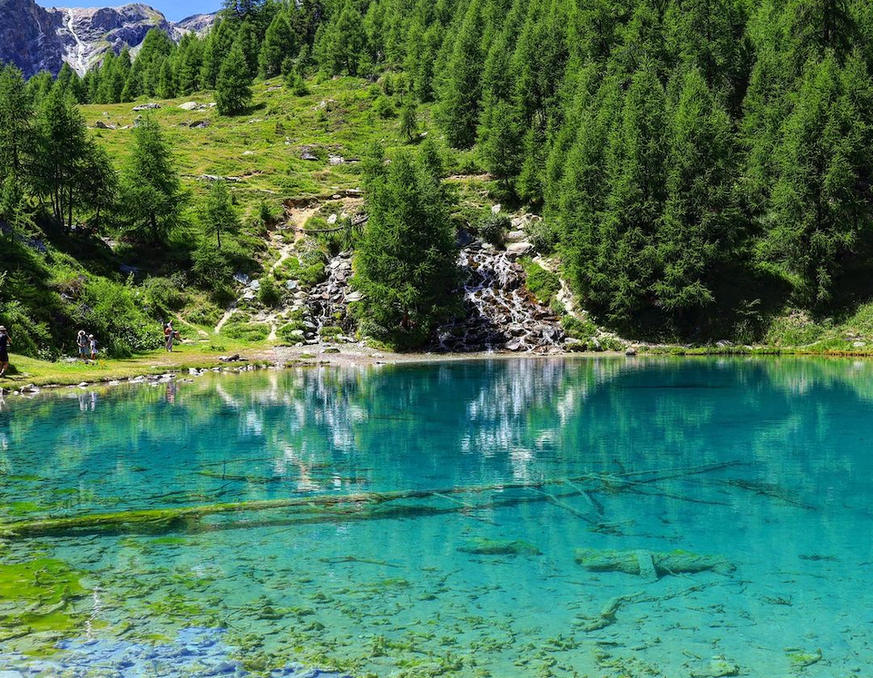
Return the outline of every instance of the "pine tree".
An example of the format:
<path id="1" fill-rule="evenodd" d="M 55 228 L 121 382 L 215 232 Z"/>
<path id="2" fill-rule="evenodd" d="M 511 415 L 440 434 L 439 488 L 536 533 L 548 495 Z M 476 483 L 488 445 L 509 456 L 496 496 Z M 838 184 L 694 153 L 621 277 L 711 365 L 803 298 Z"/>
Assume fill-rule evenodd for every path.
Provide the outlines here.
<path id="1" fill-rule="evenodd" d="M 204 43 L 191 34 L 187 34 L 182 38 L 177 51 L 177 62 L 175 74 L 179 93 L 183 95 L 188 95 L 200 88 L 200 74 L 203 64 L 203 57 Z"/>
<path id="2" fill-rule="evenodd" d="M 761 245 L 761 252 L 766 258 L 782 263 L 798 280 L 798 299 L 807 304 L 823 304 L 831 300 L 837 278 L 854 252 L 859 238 L 873 224 L 873 208 L 867 187 L 873 168 L 873 89 L 865 64 L 856 56 L 851 57 L 842 70 L 831 53 L 823 62 L 808 66 L 794 110 L 785 124 L 784 135 L 777 152 L 778 177 L 772 192 L 770 226 Z"/>
<path id="3" fill-rule="evenodd" d="M 251 78 L 241 45 L 236 43 L 222 65 L 216 87 L 216 99 L 217 109 L 220 115 L 237 115 L 243 113 L 252 103 Z"/>
<path id="4" fill-rule="evenodd" d="M 244 56 L 248 74 L 250 79 L 254 79 L 258 74 L 259 48 L 258 39 L 254 23 L 250 20 L 246 20 L 240 26 L 238 30 L 234 46 L 239 46 Z"/>
<path id="5" fill-rule="evenodd" d="M 102 146 L 92 143 L 89 148 L 82 165 L 77 186 L 77 196 L 79 204 L 83 209 L 88 211 L 88 225 L 92 231 L 102 229 L 115 215 L 118 209 L 119 178 L 107 152 Z"/>
<path id="6" fill-rule="evenodd" d="M 440 100 L 436 112 L 437 118 L 445 131 L 447 140 L 450 145 L 457 148 L 469 148 L 474 144 L 479 120 L 481 84 L 482 58 L 481 47 L 482 27 L 478 0 L 471 1 L 459 33 L 454 43 L 446 71 L 444 80 L 439 89 Z"/>
<path id="7" fill-rule="evenodd" d="M 363 28 L 363 18 L 351 0 L 344 0 L 337 15 L 326 24 L 322 24 L 317 32 L 314 50 L 318 63 L 328 72 L 334 74 L 346 73 L 356 76 L 366 41 L 366 35 Z"/>
<path id="8" fill-rule="evenodd" d="M 732 241 L 739 239 L 739 213 L 734 194 L 736 175 L 736 156 L 730 120 L 707 86 L 702 71 L 694 67 L 684 75 L 682 89 L 670 127 L 670 146 L 666 164 L 667 178 L 667 198 L 663 217 L 658 228 L 658 248 L 663 272 L 654 289 L 657 296 L 657 305 L 674 314 L 715 303 L 711 282 L 717 273 L 719 265 L 733 255 Z"/>
<path id="9" fill-rule="evenodd" d="M 239 218 L 233 205 L 230 192 L 222 179 L 212 183 L 201 218 L 205 234 L 215 233 L 217 248 L 221 250 L 221 233 L 236 233 L 240 227 Z"/>
<path id="10" fill-rule="evenodd" d="M 185 196 L 182 192 L 178 176 L 173 166 L 170 149 L 157 122 L 150 116 L 145 116 L 139 126 L 134 129 L 131 153 L 122 173 L 121 182 L 122 203 L 126 219 L 125 228 L 132 233 L 139 235 L 155 243 L 162 243 L 179 222 Z"/>
<path id="11" fill-rule="evenodd" d="M 656 227 L 663 211 L 665 196 L 665 155 L 666 103 L 664 91 L 655 73 L 647 66 L 635 73 L 624 102 L 620 124 L 611 130 L 607 155 L 607 171 L 605 179 L 610 190 L 600 221 L 593 280 L 592 300 L 605 309 L 613 322 L 627 322 L 638 311 L 650 306 L 652 289 L 659 271 L 659 262 Z"/>
<path id="12" fill-rule="evenodd" d="M 25 161 L 32 139 L 31 123 L 33 112 L 32 100 L 21 71 L 13 65 L 0 68 L 0 176 L 4 181 L 8 176 L 17 182 L 23 178 Z"/>
<path id="13" fill-rule="evenodd" d="M 260 76 L 268 79 L 279 75 L 282 71 L 283 60 L 297 54 L 295 39 L 285 11 L 279 11 L 270 24 L 265 34 L 259 57 Z"/>
<path id="14" fill-rule="evenodd" d="M 410 144 L 418 138 L 417 107 L 413 99 L 410 96 L 404 105 L 401 111 L 400 130 L 402 135 Z"/>
<path id="15" fill-rule="evenodd" d="M 36 150 L 32 178 L 36 191 L 42 199 L 48 201 L 52 217 L 57 224 L 72 226 L 74 209 L 80 200 L 82 180 L 87 174 L 87 162 L 93 150 L 82 115 L 71 96 L 61 88 L 56 88 L 49 93 L 41 105 L 37 118 Z"/>
<path id="16" fill-rule="evenodd" d="M 522 161 L 520 135 L 521 137 L 521 125 L 516 115 L 516 110 L 508 101 L 498 100 L 486 107 L 483 113 L 480 135 L 480 152 L 489 172 L 502 181 L 505 191 L 512 192 L 512 182 L 519 172 Z"/>
<path id="17" fill-rule="evenodd" d="M 234 46 L 236 37 L 236 24 L 229 20 L 224 19 L 218 21 L 209 33 L 204 43 L 201 69 L 200 74 L 200 89 L 212 89 L 216 87 L 222 66 L 227 57 Z"/>
<path id="18" fill-rule="evenodd" d="M 363 292 L 362 313 L 372 333 L 399 346 L 414 346 L 424 341 L 436 323 L 450 312 L 458 276 L 453 232 L 442 186 L 431 170 L 408 153 L 402 153 L 386 168 L 380 163 L 374 164 L 375 172 L 367 181 L 367 197 L 369 217 L 362 240 L 356 251 L 354 286 Z"/>

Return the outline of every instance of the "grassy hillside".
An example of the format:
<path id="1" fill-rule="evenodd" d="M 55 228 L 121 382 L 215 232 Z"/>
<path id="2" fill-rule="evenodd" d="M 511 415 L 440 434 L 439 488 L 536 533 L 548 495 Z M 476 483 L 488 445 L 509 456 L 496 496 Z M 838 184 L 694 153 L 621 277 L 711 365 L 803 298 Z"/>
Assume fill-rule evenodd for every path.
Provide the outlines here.
<path id="1" fill-rule="evenodd" d="M 382 85 L 358 78 L 310 79 L 306 96 L 293 95 L 277 80 L 255 84 L 254 106 L 244 116 L 219 117 L 207 92 L 183 99 L 156 102 L 161 107 L 147 112 L 158 121 L 172 149 L 174 162 L 188 196 L 182 224 L 173 232 L 165 246 L 159 248 L 109 233 L 98 234 L 78 229 L 70 231 L 45 222 L 33 228 L 34 239 L 6 237 L 0 258 L 0 299 L 6 300 L 2 313 L 13 334 L 15 352 L 48 359 L 74 354 L 74 335 L 80 327 L 97 335 L 102 349 L 115 356 L 156 349 L 160 343 L 160 320 L 172 319 L 187 338 L 204 344 L 218 334 L 233 342 L 263 343 L 269 333 L 269 325 L 250 326 L 250 316 L 268 309 L 256 299 L 246 301 L 217 334 L 215 328 L 228 305 L 235 302 L 242 288 L 230 278 L 229 272 L 239 272 L 258 280 L 266 271 L 281 284 L 291 276 L 311 285 L 318 281 L 327 252 L 337 244 L 326 237 L 299 236 L 293 228 L 324 225 L 331 213 L 360 209 L 361 197 L 332 200 L 337 194 L 361 187 L 362 158 L 373 143 L 381 144 L 389 154 L 409 143 L 400 132 L 399 97 L 386 95 Z M 213 176 L 226 177 L 243 224 L 241 231 L 224 239 L 222 252 L 228 261 L 226 280 L 220 285 L 207 285 L 192 274 L 192 253 L 199 241 L 210 237 L 199 215 Z M 81 107 L 85 120 L 97 142 L 105 147 L 117 168 L 123 167 L 130 152 L 133 126 L 143 113 L 132 110 L 138 104 L 90 105 Z M 459 210 L 474 220 L 491 183 L 475 177 L 455 183 Z M 445 162 L 451 172 L 474 170 L 471 153 L 445 152 Z M 433 134 L 428 107 L 419 108 L 418 127 L 422 134 Z M 202 107 L 197 110 L 179 108 L 190 101 Z"/>

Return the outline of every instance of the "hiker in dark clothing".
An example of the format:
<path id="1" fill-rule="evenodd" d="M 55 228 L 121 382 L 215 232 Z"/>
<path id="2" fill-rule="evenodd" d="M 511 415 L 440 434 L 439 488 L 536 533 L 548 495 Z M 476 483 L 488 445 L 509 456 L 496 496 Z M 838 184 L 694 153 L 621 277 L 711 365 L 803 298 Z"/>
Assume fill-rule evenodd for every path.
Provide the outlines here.
<path id="1" fill-rule="evenodd" d="M 12 345 L 11 340 L 4 326 L 0 326 L 0 378 L 4 377 L 9 366 L 9 362 L 8 347 Z"/>

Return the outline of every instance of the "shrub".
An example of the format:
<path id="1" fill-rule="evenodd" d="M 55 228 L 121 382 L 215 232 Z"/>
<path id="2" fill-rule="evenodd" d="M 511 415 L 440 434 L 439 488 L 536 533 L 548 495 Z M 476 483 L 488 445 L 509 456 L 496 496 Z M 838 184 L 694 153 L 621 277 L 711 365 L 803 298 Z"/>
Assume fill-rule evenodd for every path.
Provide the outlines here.
<path id="1" fill-rule="evenodd" d="M 223 313 L 219 308 L 212 304 L 206 303 L 199 303 L 193 310 L 186 314 L 186 319 L 191 323 L 198 325 L 213 326 L 217 323 Z"/>
<path id="2" fill-rule="evenodd" d="M 534 220 L 527 227 L 528 240 L 534 247 L 536 251 L 544 255 L 552 253 L 557 246 L 559 239 L 559 235 L 557 231 L 550 223 L 545 220 Z"/>
<path id="3" fill-rule="evenodd" d="M 17 301 L 11 301 L 4 304 L 0 310 L 0 325 L 7 327 L 13 344 L 11 350 L 18 354 L 34 357 L 55 357 L 47 354 L 52 352 L 48 348 L 51 344 L 51 335 L 47 326 L 43 323 L 36 322 L 31 318 L 23 305 Z"/>
<path id="4" fill-rule="evenodd" d="M 380 118 L 387 119 L 395 117 L 396 113 L 392 100 L 386 96 L 379 96 L 374 103 L 374 109 L 376 113 Z"/>
<path id="5" fill-rule="evenodd" d="M 264 276 L 260 281 L 260 285 L 258 291 L 258 301 L 265 306 L 272 307 L 278 305 L 281 299 L 281 291 L 276 285 L 272 276 Z"/>
<path id="6" fill-rule="evenodd" d="M 551 306 L 556 302 L 556 296 L 560 290 L 560 281 L 557 275 L 547 270 L 529 258 L 524 258 L 520 262 L 526 273 L 526 284 L 528 289 L 542 305 Z"/>
<path id="7" fill-rule="evenodd" d="M 288 343 L 296 343 L 302 341 L 303 339 L 302 335 L 293 333 L 296 331 L 304 331 L 305 329 L 303 323 L 299 321 L 293 321 L 284 325 L 277 330 L 277 335 L 281 341 Z"/>
<path id="8" fill-rule="evenodd" d="M 504 215 L 490 213 L 480 221 L 477 230 L 480 238 L 493 245 L 498 246 L 502 245 L 505 233 L 511 225 L 510 219 Z"/>
<path id="9" fill-rule="evenodd" d="M 94 334 L 108 355 L 115 357 L 124 357 L 138 351 L 152 350 L 160 347 L 164 340 L 159 324 L 148 317 L 144 311 L 136 302 L 133 292 L 129 286 L 116 283 L 104 278 L 92 278 L 87 282 L 81 298 L 81 303 L 77 309 L 75 320 L 86 332 Z"/>
<path id="10" fill-rule="evenodd" d="M 168 318 L 173 312 L 178 310 L 184 305 L 185 295 L 179 288 L 178 283 L 168 278 L 162 277 L 149 277 L 142 286 L 146 305 L 152 316 L 162 319 Z"/>
<path id="11" fill-rule="evenodd" d="M 562 317 L 561 322 L 563 329 L 568 336 L 575 339 L 584 340 L 588 339 L 596 334 L 597 329 L 593 322 L 586 320 L 581 320 L 574 316 L 567 314 Z"/>
<path id="12" fill-rule="evenodd" d="M 335 326 L 323 326 L 319 331 L 320 336 L 327 339 L 334 338 L 344 333 L 341 327 Z"/>
<path id="13" fill-rule="evenodd" d="M 216 289 L 220 286 L 228 284 L 232 271 L 226 253 L 204 242 L 192 254 L 192 271 L 198 282 L 209 289 Z"/>

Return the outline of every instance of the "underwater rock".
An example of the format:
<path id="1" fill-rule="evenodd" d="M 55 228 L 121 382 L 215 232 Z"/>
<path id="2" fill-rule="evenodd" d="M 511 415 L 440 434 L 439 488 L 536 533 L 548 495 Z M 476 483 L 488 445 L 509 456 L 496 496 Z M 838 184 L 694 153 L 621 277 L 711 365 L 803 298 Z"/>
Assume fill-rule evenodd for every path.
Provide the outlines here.
<path id="1" fill-rule="evenodd" d="M 739 676 L 739 665 L 727 660 L 722 656 L 718 656 L 712 658 L 708 665 L 691 672 L 691 678 L 722 678 L 735 676 Z"/>
<path id="2" fill-rule="evenodd" d="M 651 577 L 652 566 L 658 578 L 667 574 L 694 573 L 709 571 L 725 574 L 732 572 L 736 567 L 722 556 L 700 555 L 679 550 L 672 552 L 651 552 L 635 550 L 626 551 L 603 550 L 580 548 L 575 551 L 575 560 L 588 571 L 603 572 L 623 572 L 629 574 Z"/>
<path id="3" fill-rule="evenodd" d="M 542 555 L 537 547 L 527 542 L 520 540 L 493 540 L 482 538 L 474 538 L 467 541 L 456 549 L 460 552 L 481 555 Z"/>
<path id="4" fill-rule="evenodd" d="M 808 652 L 792 649 L 788 651 L 788 657 L 793 667 L 798 668 L 804 668 L 817 663 L 822 660 L 823 656 L 820 648 L 813 652 Z"/>

